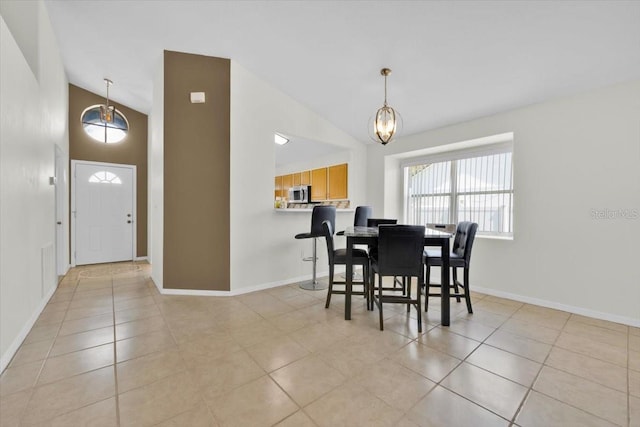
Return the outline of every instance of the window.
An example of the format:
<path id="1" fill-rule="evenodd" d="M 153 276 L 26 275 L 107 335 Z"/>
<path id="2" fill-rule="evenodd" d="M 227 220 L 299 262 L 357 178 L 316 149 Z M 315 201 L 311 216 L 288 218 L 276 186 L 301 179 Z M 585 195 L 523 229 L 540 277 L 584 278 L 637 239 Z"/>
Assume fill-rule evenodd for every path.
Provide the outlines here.
<path id="1" fill-rule="evenodd" d="M 86 109 L 81 116 L 81 120 L 83 128 L 86 134 L 96 141 L 106 143 L 116 143 L 122 141 L 126 136 L 128 132 L 129 126 L 127 119 L 119 110 L 114 110 L 113 123 L 106 123 L 101 120 L 100 115 L 100 105 L 95 105 Z"/>
<path id="2" fill-rule="evenodd" d="M 405 167 L 406 196 L 406 211 L 407 223 L 414 224 L 439 223 L 457 223 L 463 221 L 472 221 L 478 223 L 478 234 L 504 236 L 513 236 L 513 195 L 512 145 L 481 151 L 452 154 L 449 161 L 446 155 L 439 155 L 432 163 L 426 158 L 419 164 L 413 164 Z"/>
<path id="3" fill-rule="evenodd" d="M 90 176 L 88 181 L 91 183 L 119 184 L 123 184 L 122 183 L 121 179 L 115 174 L 108 171 L 99 171 Z"/>

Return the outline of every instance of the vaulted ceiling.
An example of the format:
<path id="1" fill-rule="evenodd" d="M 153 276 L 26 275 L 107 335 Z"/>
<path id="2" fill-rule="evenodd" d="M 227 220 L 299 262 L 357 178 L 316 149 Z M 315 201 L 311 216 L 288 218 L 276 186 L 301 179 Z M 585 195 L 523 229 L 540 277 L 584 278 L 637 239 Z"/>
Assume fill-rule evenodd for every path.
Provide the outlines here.
<path id="1" fill-rule="evenodd" d="M 361 141 L 368 142 L 367 122 L 383 102 L 383 79 L 378 72 L 385 66 L 394 70 L 388 81 L 388 102 L 402 114 L 406 135 L 618 82 L 640 78 L 640 1 L 217 1 L 95 1 L 46 0 L 70 82 L 101 95 L 104 91 L 103 76 L 112 79 L 111 98 L 147 114 L 151 108 L 153 75 L 160 65 L 164 49 L 230 58 Z"/>

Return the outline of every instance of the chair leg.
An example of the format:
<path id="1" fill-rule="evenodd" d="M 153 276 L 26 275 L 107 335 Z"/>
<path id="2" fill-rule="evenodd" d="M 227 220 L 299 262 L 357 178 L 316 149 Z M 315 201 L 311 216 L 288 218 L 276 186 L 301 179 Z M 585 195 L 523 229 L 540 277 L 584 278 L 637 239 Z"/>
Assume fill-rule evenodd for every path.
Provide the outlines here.
<path id="1" fill-rule="evenodd" d="M 452 272 L 453 284 L 454 290 L 456 294 L 459 294 L 459 288 L 458 284 L 459 284 L 457 277 L 457 269 L 456 267 L 452 267 Z M 459 296 L 456 296 L 456 301 L 459 303 L 461 301 Z"/>
<path id="2" fill-rule="evenodd" d="M 468 311 L 469 314 L 473 314 L 472 306 L 471 303 L 471 299 L 469 283 L 469 268 L 465 266 L 464 271 L 464 279 L 465 299 Z"/>
<path id="3" fill-rule="evenodd" d="M 383 323 L 383 306 L 382 299 L 383 293 L 382 286 L 383 288 L 382 281 L 382 277 L 383 276 L 379 275 L 379 305 L 378 303 L 379 309 L 379 314 L 380 330 L 382 331 L 384 330 Z"/>
<path id="4" fill-rule="evenodd" d="M 371 307 L 371 311 L 373 311 L 375 307 L 375 283 L 376 279 L 375 270 L 374 272 L 372 268 L 370 280 L 370 287 Z"/>
<path id="5" fill-rule="evenodd" d="M 411 283 L 412 279 L 410 276 L 408 279 L 408 284 L 405 277 L 403 277 L 403 286 L 406 290 L 407 291 L 403 293 L 410 299 L 411 295 Z M 409 302 L 407 305 L 407 313 L 410 313 L 411 305 Z"/>
<path id="6" fill-rule="evenodd" d="M 325 307 L 325 308 L 329 308 L 332 292 L 333 288 L 334 274 L 334 266 L 330 264 L 329 269 L 329 282 L 327 296 Z"/>
<path id="7" fill-rule="evenodd" d="M 368 263 L 363 265 L 363 283 L 364 283 L 363 287 L 367 306 L 367 310 L 369 310 L 370 301 L 369 300 L 369 277 Z"/>
<path id="8" fill-rule="evenodd" d="M 417 302 L 416 307 L 417 311 L 418 331 L 420 334 L 422 331 L 422 318 L 421 311 L 422 313 L 421 300 L 421 289 L 423 284 L 421 279 L 419 278 L 418 277 L 417 289 L 417 293 L 416 298 Z"/>
<path id="9" fill-rule="evenodd" d="M 430 266 L 426 265 L 426 277 L 424 285 L 425 291 L 425 312 L 429 311 L 428 310 L 429 296 L 430 275 Z"/>

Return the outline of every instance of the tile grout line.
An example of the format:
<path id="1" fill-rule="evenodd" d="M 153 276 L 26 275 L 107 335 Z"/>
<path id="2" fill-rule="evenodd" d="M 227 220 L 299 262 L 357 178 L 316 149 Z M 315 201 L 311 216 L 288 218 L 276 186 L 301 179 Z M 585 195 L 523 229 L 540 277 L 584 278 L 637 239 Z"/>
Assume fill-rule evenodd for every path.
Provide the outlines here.
<path id="1" fill-rule="evenodd" d="M 458 368 L 481 346 L 503 325 L 521 308 L 525 305 L 523 304 L 520 308 L 512 313 L 482 341 L 472 340 L 481 343 L 462 359 L 461 358 L 459 363 L 439 381 L 435 381 L 423 376 L 425 378 L 435 383 L 435 386 L 413 405 L 404 413 L 405 416 L 422 400 L 431 393 L 439 386 L 452 393 L 477 406 L 482 409 L 487 411 L 506 421 L 510 421 L 504 417 L 464 396 L 440 384 Z M 424 345 L 431 349 L 447 355 L 456 359 L 458 358 L 449 354 L 421 343 L 417 340 L 422 336 L 426 336 L 430 331 L 442 326 L 439 324 L 433 328 L 419 335 L 414 341 L 419 345 Z M 451 333 L 458 335 L 466 339 L 472 339 L 452 331 Z M 478 368 L 503 378 L 503 377 L 479 367 Z M 504 378 L 512 382 L 514 382 L 506 378 Z M 418 373 L 418 375 L 423 375 Z"/>
<path id="2" fill-rule="evenodd" d="M 527 390 L 524 396 L 511 420 L 511 424 L 513 425 L 524 407 L 524 405 L 531 393 L 535 384 L 539 377 L 546 364 L 545 364 L 554 348 L 556 343 L 559 339 L 571 316 L 570 314 L 565 321 L 562 328 L 552 344 L 550 350 L 547 354 L 545 358 L 540 365 L 540 368 L 537 373 Z M 566 402 L 562 402 L 556 399 L 555 400 L 562 403 L 567 404 Z"/>
<path id="3" fill-rule="evenodd" d="M 564 401 L 558 399 L 545 393 L 532 389 L 539 376 L 543 368 L 546 367 L 577 377 L 581 379 L 618 392 L 620 391 L 575 374 L 546 364 L 550 354 L 550 352 L 545 358 L 541 365 L 542 365 L 540 370 L 536 376 L 523 400 L 521 405 L 516 414 L 517 416 L 525 402 L 531 391 L 535 391 L 548 398 L 567 406 L 594 417 L 612 424 L 616 424 L 614 422 L 581 408 Z M 563 332 L 564 328 L 574 314 L 571 314 L 567 319 L 561 333 Z M 556 348 L 555 343 L 559 339 L 560 335 L 559 335 L 552 345 L 552 349 Z M 576 354 L 583 355 L 580 353 L 571 352 Z M 627 400 L 629 400 L 629 396 L 627 393 Z M 564 350 L 562 347 L 556 347 Z"/>
<path id="4" fill-rule="evenodd" d="M 193 381 L 188 367 L 180 349 L 180 345 L 166 317 L 163 309 L 161 309 L 157 302 L 156 298 L 153 298 L 155 306 L 158 308 L 164 324 L 172 338 L 176 346 L 177 351 L 184 368 L 184 371 L 179 372 L 185 372 L 191 382 Z M 220 423 L 206 400 L 202 398 L 201 389 L 199 385 L 194 383 L 194 386 L 197 388 L 199 397 L 206 407 L 208 413 L 215 422 L 220 426 Z M 143 386 L 137 387 L 140 388 L 153 384 L 172 375 L 176 375 L 174 373 L 165 377 L 152 382 Z M 176 415 L 172 418 L 188 412 L 188 410 Z M 162 352 L 165 349 L 162 349 L 152 353 Z M 160 293 L 159 293 L 160 298 L 166 297 Z M 157 292 L 157 289 L 154 285 L 154 288 Z M 144 355 L 138 357 L 144 357 Z M 134 360 L 135 358 L 128 360 Z M 168 420 L 164 420 L 163 422 Z"/>
<path id="5" fill-rule="evenodd" d="M 116 325 L 115 310 L 115 290 L 113 272 L 111 265 L 109 270 L 111 278 L 112 311 L 113 329 L 113 364 L 115 393 L 116 415 L 117 426 L 120 427 L 121 425 L 121 417 L 119 399 L 118 370 L 117 367 L 118 360 L 117 359 Z"/>
<path id="6" fill-rule="evenodd" d="M 50 354 L 66 317 L 71 301 L 72 301 L 78 286 L 80 278 L 79 279 L 79 275 L 75 280 L 75 284 L 72 295 L 72 298 L 69 302 L 69 304 L 65 310 L 65 313 L 62 320 L 59 325 L 55 336 L 48 350 L 46 355 L 42 361 L 42 365 L 41 365 L 35 380 L 33 384 L 30 388 L 29 397 L 26 404 L 21 413 L 19 418 L 21 423 L 25 415 L 25 412 L 34 395 L 37 388 L 38 382 L 43 371 Z M 58 288 L 64 277 L 58 282 L 56 286 L 56 293 Z M 29 333 L 34 329 L 32 328 Z M 52 296 L 55 295 L 55 291 Z M 47 301 L 47 306 L 49 303 Z M 45 307 L 46 310 L 46 304 Z"/>

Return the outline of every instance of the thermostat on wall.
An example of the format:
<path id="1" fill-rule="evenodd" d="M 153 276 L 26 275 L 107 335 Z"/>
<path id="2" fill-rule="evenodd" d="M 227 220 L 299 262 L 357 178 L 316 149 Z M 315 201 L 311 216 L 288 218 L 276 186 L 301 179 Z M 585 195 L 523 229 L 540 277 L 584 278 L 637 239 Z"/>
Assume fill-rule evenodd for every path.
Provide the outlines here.
<path id="1" fill-rule="evenodd" d="M 203 92 L 192 92 L 191 91 L 190 96 L 191 103 L 205 103 L 205 93 Z"/>

